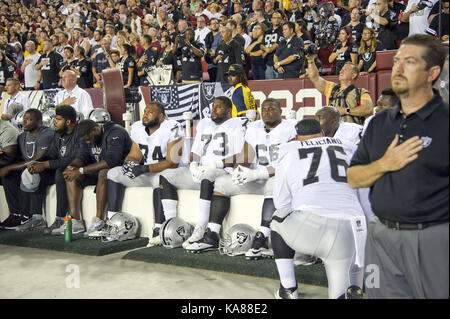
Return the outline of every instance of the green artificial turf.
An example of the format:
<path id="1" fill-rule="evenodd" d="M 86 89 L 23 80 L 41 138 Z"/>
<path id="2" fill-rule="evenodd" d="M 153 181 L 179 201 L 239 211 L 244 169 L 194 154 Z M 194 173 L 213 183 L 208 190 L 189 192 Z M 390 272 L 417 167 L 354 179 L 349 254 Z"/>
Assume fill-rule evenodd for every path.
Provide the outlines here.
<path id="1" fill-rule="evenodd" d="M 278 273 L 274 259 L 247 260 L 244 256 L 237 256 L 233 257 L 222 255 L 218 251 L 213 251 L 196 254 L 190 253 L 181 248 L 169 249 L 162 247 L 153 247 L 149 248 L 144 248 L 131 251 L 121 258 L 127 259 L 155 263 L 168 264 L 180 266 L 233 273 L 252 276 L 279 279 Z M 298 281 L 307 284 L 322 286 L 327 286 L 327 282 L 325 270 L 323 264 L 319 263 L 311 266 L 295 266 L 296 277 Z"/>
<path id="2" fill-rule="evenodd" d="M 122 242 L 115 241 L 111 242 L 103 242 L 100 240 L 87 239 L 83 238 L 83 234 L 77 234 L 73 235 L 73 240 L 69 243 L 65 243 L 64 236 L 54 236 L 45 234 L 41 231 L 17 232 L 13 230 L 2 230 L 0 232 L 0 244 L 43 249 L 54 250 L 87 255 L 100 256 L 138 248 L 143 247 L 147 244 L 149 238 L 139 238 L 131 240 L 127 240 Z"/>

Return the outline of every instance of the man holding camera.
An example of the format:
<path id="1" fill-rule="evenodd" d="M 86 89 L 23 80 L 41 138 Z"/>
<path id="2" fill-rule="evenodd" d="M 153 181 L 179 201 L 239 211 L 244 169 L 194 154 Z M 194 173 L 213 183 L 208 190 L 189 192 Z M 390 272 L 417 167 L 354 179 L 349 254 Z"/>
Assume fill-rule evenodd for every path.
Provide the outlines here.
<path id="1" fill-rule="evenodd" d="M 192 28 L 188 28 L 183 36 L 177 36 L 174 44 L 173 51 L 174 55 L 181 56 L 182 62 L 182 82 L 186 84 L 193 83 L 197 83 L 202 81 L 202 70 L 201 59 L 204 55 L 205 51 L 204 45 L 197 41 L 195 41 L 195 33 Z"/>
<path id="2" fill-rule="evenodd" d="M 317 68 L 314 59 L 307 55 L 308 67 L 308 74 L 309 78 L 313 83 L 316 89 L 326 96 L 327 101 L 327 105 L 333 106 L 339 111 L 342 121 L 347 122 L 354 123 L 362 125 L 366 117 L 373 113 L 373 104 L 369 92 L 363 88 L 358 88 L 354 85 L 359 74 L 358 68 L 355 64 L 348 62 L 343 66 L 339 74 L 339 85 L 333 82 L 327 81 L 320 76 Z"/>

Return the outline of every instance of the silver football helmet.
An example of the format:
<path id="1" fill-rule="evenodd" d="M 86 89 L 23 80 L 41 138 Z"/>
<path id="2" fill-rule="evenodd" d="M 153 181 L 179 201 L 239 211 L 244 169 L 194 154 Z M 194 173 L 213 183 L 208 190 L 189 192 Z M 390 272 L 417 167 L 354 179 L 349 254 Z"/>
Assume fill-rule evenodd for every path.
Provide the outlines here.
<path id="1" fill-rule="evenodd" d="M 83 120 L 84 120 L 84 116 L 83 113 L 79 112 L 76 112 L 76 122 L 78 123 Z"/>
<path id="2" fill-rule="evenodd" d="M 105 235 L 107 241 L 122 241 L 131 239 L 135 239 L 139 226 L 139 222 L 135 217 L 127 213 L 121 212 L 116 214 L 110 219 L 106 223 L 106 237 Z"/>
<path id="3" fill-rule="evenodd" d="M 163 246 L 167 248 L 174 248 L 181 247 L 182 243 L 188 239 L 191 235 L 193 231 L 193 226 L 182 219 L 178 217 L 175 217 L 168 220 L 163 223 L 160 229 L 160 236 Z"/>
<path id="4" fill-rule="evenodd" d="M 22 131 L 23 129 L 23 118 L 26 111 L 24 110 L 20 112 L 13 118 L 13 123 L 18 129 Z"/>
<path id="5" fill-rule="evenodd" d="M 103 108 L 95 108 L 95 109 L 91 111 L 89 115 L 89 119 L 92 120 L 97 123 L 104 123 L 108 121 L 111 121 L 111 117 L 109 113 Z"/>
<path id="6" fill-rule="evenodd" d="M 251 248 L 256 232 L 252 227 L 246 224 L 236 224 L 226 231 L 223 237 L 225 237 L 219 241 L 219 252 L 226 255 L 230 256 L 234 256 L 243 255 Z"/>
<path id="7" fill-rule="evenodd" d="M 48 110 L 42 114 L 42 125 L 45 126 L 49 127 L 53 127 L 53 120 L 55 116 L 55 110 L 51 109 L 52 110 Z"/>

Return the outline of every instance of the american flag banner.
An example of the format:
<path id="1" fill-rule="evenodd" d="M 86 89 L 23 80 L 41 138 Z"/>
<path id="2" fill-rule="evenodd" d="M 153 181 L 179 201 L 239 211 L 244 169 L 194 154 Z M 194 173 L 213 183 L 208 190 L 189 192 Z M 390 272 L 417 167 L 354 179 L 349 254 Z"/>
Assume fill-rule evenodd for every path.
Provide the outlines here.
<path id="1" fill-rule="evenodd" d="M 200 95 L 199 94 L 200 84 L 184 84 L 186 85 L 162 86 L 152 86 L 150 90 L 151 101 L 159 101 L 164 104 L 167 116 L 172 119 L 184 124 L 183 117 L 183 113 L 189 111 L 193 113 L 193 118 L 198 119 Z"/>

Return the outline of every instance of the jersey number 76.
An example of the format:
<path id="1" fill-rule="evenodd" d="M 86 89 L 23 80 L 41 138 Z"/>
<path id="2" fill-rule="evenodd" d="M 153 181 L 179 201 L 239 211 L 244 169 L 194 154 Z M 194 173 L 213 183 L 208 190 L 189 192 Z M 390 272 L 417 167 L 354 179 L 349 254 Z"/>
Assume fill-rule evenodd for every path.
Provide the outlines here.
<path id="1" fill-rule="evenodd" d="M 298 149 L 300 159 L 304 159 L 308 157 L 308 154 L 312 153 L 313 154 L 310 168 L 306 178 L 303 181 L 303 185 L 305 186 L 309 184 L 315 183 L 319 181 L 319 177 L 316 175 L 317 173 L 322 155 L 322 147 L 313 147 L 311 148 Z M 347 182 L 347 178 L 346 174 L 343 176 L 339 175 L 339 166 L 343 166 L 345 173 L 348 166 L 347 162 L 343 159 L 337 158 L 336 152 L 346 155 L 344 149 L 340 146 L 328 146 L 326 149 L 328 155 L 331 173 L 331 177 L 334 181 L 339 182 Z"/>

